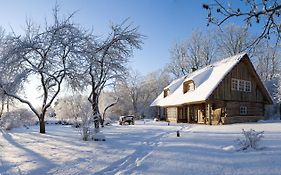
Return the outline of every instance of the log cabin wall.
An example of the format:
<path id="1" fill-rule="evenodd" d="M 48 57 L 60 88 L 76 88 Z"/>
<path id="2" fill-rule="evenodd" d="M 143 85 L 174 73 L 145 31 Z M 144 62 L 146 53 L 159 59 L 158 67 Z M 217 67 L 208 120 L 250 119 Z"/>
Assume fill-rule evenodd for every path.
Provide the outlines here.
<path id="1" fill-rule="evenodd" d="M 227 116 L 227 117 L 240 116 L 241 116 L 240 111 L 240 107 L 243 106 L 247 107 L 247 114 L 244 116 L 263 116 L 264 114 L 264 107 L 263 103 L 259 103 L 245 102 L 229 102 L 226 104 Z"/>
<path id="2" fill-rule="evenodd" d="M 166 110 L 166 120 L 170 122 L 177 122 L 177 120 L 178 112 L 177 107 L 167 107 Z"/>
<path id="3" fill-rule="evenodd" d="M 213 92 L 209 99 L 213 104 L 212 113 L 214 120 L 213 124 L 219 123 L 220 117 L 222 118 L 222 123 L 226 124 L 231 123 L 243 122 L 254 121 L 261 119 L 264 114 L 264 104 L 266 100 L 263 95 L 259 86 L 258 82 L 261 82 L 255 77 L 255 73 L 249 68 L 249 62 L 245 59 L 244 59 L 232 69 L 232 71 L 227 74 L 223 80 Z M 251 90 L 250 92 L 235 90 L 232 89 L 232 79 L 236 79 L 240 80 L 249 81 L 251 82 Z M 247 114 L 241 115 L 240 106 L 243 106 L 247 108 Z"/>
<path id="4" fill-rule="evenodd" d="M 254 77 L 252 72 L 250 71 L 248 66 L 246 60 L 243 60 L 233 68 L 231 72 L 229 72 L 223 80 L 214 91 L 210 97 L 209 99 L 212 100 L 236 101 L 241 101 L 254 102 L 263 103 L 265 99 L 264 98 L 259 88 L 258 89 L 257 79 Z M 251 92 L 238 91 L 232 90 L 232 79 L 234 78 L 236 79 L 250 81 L 251 83 Z"/>

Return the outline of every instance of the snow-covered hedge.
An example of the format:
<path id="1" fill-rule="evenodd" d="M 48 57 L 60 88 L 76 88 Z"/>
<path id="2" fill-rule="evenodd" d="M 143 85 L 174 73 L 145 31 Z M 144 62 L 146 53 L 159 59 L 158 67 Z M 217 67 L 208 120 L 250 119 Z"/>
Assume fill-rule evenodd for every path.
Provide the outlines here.
<path id="1" fill-rule="evenodd" d="M 2 117 L 1 116 L 0 125 L 1 127 L 6 130 L 11 130 L 11 129 L 20 127 L 24 126 L 28 126 L 32 125 L 36 123 L 37 119 L 34 114 L 30 111 L 26 109 L 18 109 L 13 111 L 4 113 Z"/>

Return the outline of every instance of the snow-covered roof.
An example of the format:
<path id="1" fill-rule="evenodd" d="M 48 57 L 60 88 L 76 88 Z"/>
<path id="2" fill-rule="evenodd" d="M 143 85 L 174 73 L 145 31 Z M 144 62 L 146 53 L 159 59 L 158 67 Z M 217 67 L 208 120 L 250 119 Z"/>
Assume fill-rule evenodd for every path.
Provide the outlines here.
<path id="1" fill-rule="evenodd" d="M 214 63 L 203 68 L 193 72 L 186 76 L 174 80 L 171 84 L 163 89 L 169 89 L 169 95 L 164 98 L 164 91 L 154 100 L 150 106 L 174 106 L 183 104 L 188 103 L 203 101 L 207 100 L 208 98 L 223 79 L 232 69 L 236 65 L 240 62 L 240 61 L 247 53 L 241 53 L 236 55 L 222 60 Z M 183 94 L 183 83 L 190 80 L 194 81 L 195 89 L 187 92 Z"/>

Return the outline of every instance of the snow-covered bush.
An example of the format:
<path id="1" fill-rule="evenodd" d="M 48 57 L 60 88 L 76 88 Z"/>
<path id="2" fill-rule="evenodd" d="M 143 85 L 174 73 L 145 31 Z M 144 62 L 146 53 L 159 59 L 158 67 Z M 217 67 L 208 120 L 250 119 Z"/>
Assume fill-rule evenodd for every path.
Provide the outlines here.
<path id="1" fill-rule="evenodd" d="M 264 136 L 264 131 L 258 132 L 252 129 L 248 130 L 250 131 L 244 131 L 246 130 L 242 129 L 242 133 L 244 137 L 241 139 L 239 139 L 237 140 L 240 147 L 239 151 L 240 150 L 245 150 L 252 149 L 256 150 L 258 149 L 258 145 L 260 141 Z"/>
<path id="2" fill-rule="evenodd" d="M 18 109 L 13 111 L 4 113 L 1 119 L 0 124 L 1 127 L 6 130 L 11 130 L 11 129 L 20 127 L 25 126 L 27 127 L 28 126 L 35 124 L 37 120 L 36 116 L 30 111 L 26 109 Z"/>
<path id="3" fill-rule="evenodd" d="M 95 125 L 95 121 L 99 120 L 99 117 L 95 116 L 93 116 L 91 106 L 86 97 L 79 95 L 75 95 L 77 96 L 72 96 L 60 98 L 56 103 L 55 106 L 55 111 L 56 115 L 61 121 L 65 121 L 73 124 L 75 128 L 77 128 L 81 135 L 83 140 L 86 141 L 92 139 L 93 139 L 94 135 L 98 132 L 95 128 L 94 123 Z"/>
<path id="4" fill-rule="evenodd" d="M 91 111 L 90 103 L 88 102 L 86 97 L 79 95 L 75 95 L 77 96 L 69 96 L 63 97 L 57 100 L 55 104 L 54 111 L 55 109 L 56 117 L 62 122 L 64 122 L 71 123 L 78 126 L 78 123 L 76 122 L 80 122 L 82 118 L 81 117 L 81 116 L 86 115 Z"/>

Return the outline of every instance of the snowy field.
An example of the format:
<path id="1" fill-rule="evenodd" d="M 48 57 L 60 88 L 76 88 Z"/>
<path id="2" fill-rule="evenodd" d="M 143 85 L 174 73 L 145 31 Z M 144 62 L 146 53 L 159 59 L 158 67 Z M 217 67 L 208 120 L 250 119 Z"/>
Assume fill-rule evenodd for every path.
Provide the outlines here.
<path id="1" fill-rule="evenodd" d="M 82 141 L 78 132 L 73 128 L 69 126 L 57 125 L 47 125 L 46 134 L 39 134 L 37 125 L 28 129 L 15 129 L 9 132 L 2 132 L 0 135 L 0 175 L 13 174 L 29 174 L 33 175 L 54 174 L 64 175 L 111 174 L 144 174 L 161 175 L 165 174 L 178 175 L 186 174 L 191 175 L 222 175 L 226 174 L 233 175 L 281 175 L 281 122 L 252 123 L 217 126 L 196 125 L 182 124 L 174 124 L 168 127 L 165 122 L 138 122 L 133 126 L 120 126 L 116 125 L 104 127 L 103 132 L 107 138 L 106 142 Z M 252 128 L 258 131 L 265 131 L 264 138 L 261 144 L 263 150 L 242 152 L 231 149 L 236 144 L 235 140 L 240 137 L 242 128 L 248 130 Z M 180 130 L 181 137 L 176 137 L 176 130 Z"/>

